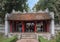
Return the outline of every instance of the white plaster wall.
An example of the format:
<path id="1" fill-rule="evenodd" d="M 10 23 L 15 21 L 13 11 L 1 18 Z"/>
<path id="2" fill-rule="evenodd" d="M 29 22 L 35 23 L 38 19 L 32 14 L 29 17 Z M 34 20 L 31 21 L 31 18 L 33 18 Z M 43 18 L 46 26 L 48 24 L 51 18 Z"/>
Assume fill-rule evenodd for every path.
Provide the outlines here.
<path id="1" fill-rule="evenodd" d="M 51 30 L 50 28 L 51 34 L 53 37 L 55 34 L 55 30 L 54 19 L 54 13 L 52 12 L 50 12 L 50 14 L 52 18 L 50 25 Z"/>
<path id="2" fill-rule="evenodd" d="M 7 19 L 8 14 L 9 15 L 8 12 L 5 16 L 5 34 L 7 37 L 9 30 L 8 31 L 9 28 L 9 23 Z"/>

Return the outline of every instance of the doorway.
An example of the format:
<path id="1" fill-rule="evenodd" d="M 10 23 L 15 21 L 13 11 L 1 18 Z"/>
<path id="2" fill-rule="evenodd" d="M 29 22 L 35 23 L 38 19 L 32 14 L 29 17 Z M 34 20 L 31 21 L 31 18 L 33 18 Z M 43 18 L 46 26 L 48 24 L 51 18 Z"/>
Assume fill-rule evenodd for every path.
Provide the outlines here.
<path id="1" fill-rule="evenodd" d="M 25 23 L 25 32 L 34 32 L 34 23 Z"/>

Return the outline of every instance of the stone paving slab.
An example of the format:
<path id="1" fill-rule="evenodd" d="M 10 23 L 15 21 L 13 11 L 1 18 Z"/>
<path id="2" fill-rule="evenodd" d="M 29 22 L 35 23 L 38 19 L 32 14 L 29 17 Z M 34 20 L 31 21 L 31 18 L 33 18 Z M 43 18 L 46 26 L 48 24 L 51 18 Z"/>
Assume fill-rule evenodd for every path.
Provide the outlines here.
<path id="1" fill-rule="evenodd" d="M 17 42 L 38 42 L 38 40 L 36 39 L 22 39 L 20 40 L 15 41 Z"/>

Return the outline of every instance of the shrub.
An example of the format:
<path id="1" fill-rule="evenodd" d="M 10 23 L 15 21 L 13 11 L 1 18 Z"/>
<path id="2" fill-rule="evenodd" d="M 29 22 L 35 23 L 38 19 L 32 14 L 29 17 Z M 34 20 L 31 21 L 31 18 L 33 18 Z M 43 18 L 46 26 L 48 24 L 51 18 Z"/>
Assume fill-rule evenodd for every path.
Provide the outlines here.
<path id="1" fill-rule="evenodd" d="M 54 42 L 58 42 L 59 41 L 59 42 L 60 42 L 60 41 L 60 40 L 59 38 L 58 41 L 57 41 L 56 40 L 55 38 L 53 39 L 48 40 L 43 38 L 44 37 L 40 36 L 38 38 L 39 42 Z"/>
<path id="2" fill-rule="evenodd" d="M 48 40 L 43 38 L 42 36 L 39 36 L 38 40 L 40 41 L 38 42 L 48 42 Z"/>
<path id="3" fill-rule="evenodd" d="M 56 42 L 60 42 L 60 32 L 58 32 L 58 35 L 56 37 Z"/>
<path id="4" fill-rule="evenodd" d="M 17 36 L 13 36 L 13 37 L 7 39 L 2 42 L 16 42 L 17 38 Z"/>

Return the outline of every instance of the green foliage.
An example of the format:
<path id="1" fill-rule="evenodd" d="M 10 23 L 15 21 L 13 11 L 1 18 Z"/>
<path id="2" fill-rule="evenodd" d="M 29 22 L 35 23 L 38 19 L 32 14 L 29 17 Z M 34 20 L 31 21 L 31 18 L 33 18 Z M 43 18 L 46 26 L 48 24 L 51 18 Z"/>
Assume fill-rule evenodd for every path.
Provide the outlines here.
<path id="1" fill-rule="evenodd" d="M 2 42 L 7 39 L 7 37 L 6 39 L 3 35 L 5 34 L 0 33 L 0 42 Z"/>
<path id="2" fill-rule="evenodd" d="M 36 9 L 36 11 L 43 10 L 45 10 L 47 8 L 50 10 L 48 11 L 53 11 L 55 14 L 55 16 L 58 16 L 58 20 L 57 21 L 55 17 L 55 19 L 57 22 L 57 24 L 60 19 L 60 14 L 59 16 L 60 12 L 60 0 L 39 0 L 35 6 L 34 5 L 33 10 Z"/>
<path id="3" fill-rule="evenodd" d="M 16 42 L 17 41 L 17 37 L 15 36 L 12 37 L 7 39 L 2 42 Z"/>
<path id="4" fill-rule="evenodd" d="M 45 10 L 47 8 L 51 11 L 55 10 L 52 8 L 55 6 L 55 2 L 56 0 L 51 1 L 53 0 L 39 0 L 35 6 L 34 5 L 34 9 L 35 7 L 38 12 L 41 8 L 41 10 Z M 40 7 L 39 9 L 37 8 Z"/>
<path id="5" fill-rule="evenodd" d="M 11 13 L 14 8 L 15 11 L 19 11 L 23 12 L 24 9 L 27 13 L 29 9 L 27 2 L 26 4 L 27 0 L 0 0 L 0 17 L 1 17 L 3 22 L 4 22 L 5 14 L 7 13 Z"/>
<path id="6" fill-rule="evenodd" d="M 12 36 L 14 37 L 9 38 L 2 36 L 5 34 L 0 33 L 0 42 L 16 42 L 17 38 L 17 36 Z"/>
<path id="7" fill-rule="evenodd" d="M 58 16 L 55 16 L 55 24 L 59 24 L 59 21 Z"/>
<path id="8" fill-rule="evenodd" d="M 40 42 L 56 42 L 56 39 L 55 38 L 50 40 L 45 39 L 41 36 L 40 35 L 38 39 L 39 41 Z"/>
<path id="9" fill-rule="evenodd" d="M 56 42 L 60 42 L 60 31 L 56 37 Z"/>
<path id="10" fill-rule="evenodd" d="M 16 10 L 16 11 L 20 10 L 19 11 L 23 12 L 24 8 L 26 12 L 27 10 L 28 12 L 28 7 L 29 9 L 27 2 L 26 4 L 27 0 L 0 0 L 0 14 L 3 13 L 3 14 L 6 13 L 11 13 L 12 9 Z"/>
<path id="11" fill-rule="evenodd" d="M 48 40 L 43 38 L 42 36 L 39 36 L 38 40 L 40 41 L 38 42 L 48 42 Z"/>
<path id="12" fill-rule="evenodd" d="M 6 2 L 4 6 L 5 11 L 9 13 L 13 10 L 11 9 L 15 9 L 16 11 L 20 10 L 19 11 L 23 12 L 24 8 L 27 12 L 26 6 L 27 7 L 29 6 L 26 4 L 27 0 L 6 0 Z"/>

